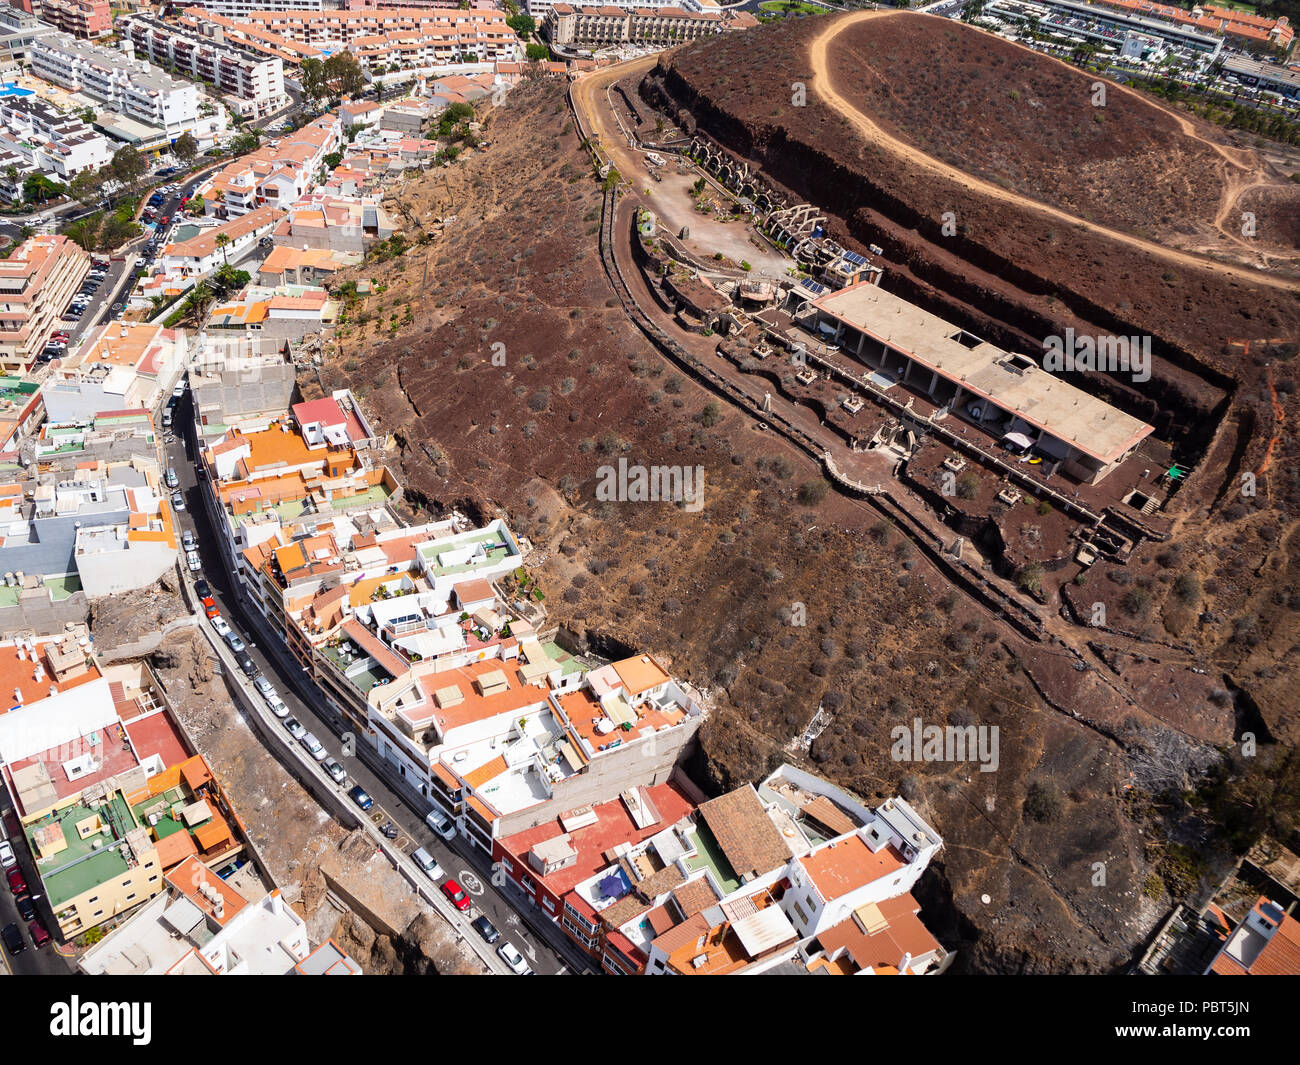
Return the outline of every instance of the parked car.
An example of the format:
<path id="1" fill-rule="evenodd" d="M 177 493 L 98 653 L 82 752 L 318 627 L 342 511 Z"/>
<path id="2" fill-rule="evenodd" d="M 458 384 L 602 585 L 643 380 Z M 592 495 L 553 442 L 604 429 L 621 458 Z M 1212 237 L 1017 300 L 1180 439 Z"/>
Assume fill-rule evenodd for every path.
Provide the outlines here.
<path id="1" fill-rule="evenodd" d="M 497 948 L 497 953 L 516 975 L 532 975 L 532 971 L 520 952 L 508 941 Z"/>
<path id="2" fill-rule="evenodd" d="M 10 869 L 7 874 L 8 882 L 12 892 L 16 896 L 27 892 L 28 888 L 23 872 L 20 868 L 15 867 Z"/>
<path id="3" fill-rule="evenodd" d="M 4 927 L 0 934 L 10 955 L 15 956 L 26 949 L 26 943 L 23 939 L 17 923 L 12 923 Z"/>
<path id="4" fill-rule="evenodd" d="M 51 941 L 51 936 L 41 919 L 37 918 L 29 923 L 28 928 L 34 947 L 39 949 Z"/>
<path id="5" fill-rule="evenodd" d="M 185 394 L 186 386 L 184 379 L 173 388 L 171 395 L 175 399 L 179 399 Z"/>
<path id="6" fill-rule="evenodd" d="M 179 492 L 175 492 L 171 498 L 172 504 L 174 509 L 179 512 L 184 512 L 186 508 L 182 494 Z"/>
<path id="7" fill-rule="evenodd" d="M 246 654 L 236 656 L 237 663 L 246 676 L 251 676 L 255 673 L 257 669 L 256 665 L 250 657 Z"/>
<path id="8" fill-rule="evenodd" d="M 214 601 L 209 603 L 206 603 L 204 607 L 205 615 L 208 619 L 213 619 L 219 617 L 219 611 Z"/>
<path id="9" fill-rule="evenodd" d="M 195 580 L 195 590 L 197 595 L 206 603 L 212 595 L 211 588 L 207 581 L 203 579 Z"/>
<path id="10" fill-rule="evenodd" d="M 454 879 L 449 879 L 441 885 L 442 892 L 458 910 L 465 911 L 470 908 L 470 900 L 468 896 Z"/>
<path id="11" fill-rule="evenodd" d="M 169 488 L 174 489 L 178 488 L 179 484 L 179 480 L 175 468 L 168 468 L 165 475 L 166 484 Z M 189 533 L 190 537 L 194 534 Z"/>
<path id="12" fill-rule="evenodd" d="M 20 915 L 24 921 L 30 921 L 36 918 L 37 912 L 32 896 L 28 894 L 23 894 L 16 898 L 15 903 Z"/>
<path id="13" fill-rule="evenodd" d="M 436 881 L 445 874 L 436 860 L 426 849 L 421 848 L 416 850 L 412 856 L 416 864 L 432 879 Z"/>
<path id="14" fill-rule="evenodd" d="M 273 693 L 266 701 L 271 712 L 278 718 L 283 718 L 287 716 L 290 711 L 278 694 Z"/>
<path id="15" fill-rule="evenodd" d="M 243 640 L 237 633 L 231 631 L 224 634 L 224 638 L 231 649 L 237 655 L 246 651 L 246 646 Z"/>
<path id="16" fill-rule="evenodd" d="M 202 566 L 201 559 L 197 551 L 191 550 L 186 552 L 186 558 L 188 566 L 191 572 L 197 572 L 201 570 Z"/>
<path id="17" fill-rule="evenodd" d="M 486 915 L 482 915 L 471 924 L 474 928 L 488 944 L 493 944 L 501 937 L 499 932 L 490 921 Z"/>
<path id="18" fill-rule="evenodd" d="M 308 732 L 298 740 L 312 757 L 318 761 L 322 761 L 328 756 L 328 752 L 316 737 L 312 733 Z"/>
<path id="19" fill-rule="evenodd" d="M 283 725 L 292 737 L 296 740 L 300 740 L 306 733 L 306 729 L 294 718 L 291 717 L 283 721 Z"/>
<path id="20" fill-rule="evenodd" d="M 187 551 L 197 549 L 197 540 L 196 536 L 192 530 L 184 529 L 182 535 L 182 540 L 183 546 Z"/>
<path id="21" fill-rule="evenodd" d="M 18 863 L 11 844 L 8 840 L 0 841 L 0 867 L 7 869 L 12 868 Z"/>
<path id="22" fill-rule="evenodd" d="M 358 785 L 349 790 L 348 795 L 358 807 L 364 811 L 369 811 L 373 805 L 373 801 L 369 795 Z"/>
<path id="23" fill-rule="evenodd" d="M 264 674 L 259 674 L 254 678 L 253 682 L 255 689 L 265 698 L 275 694 L 274 687 Z"/>
<path id="24" fill-rule="evenodd" d="M 226 633 L 231 631 L 229 626 L 219 614 L 211 616 L 212 626 L 219 636 L 224 637 Z"/>
<path id="25" fill-rule="evenodd" d="M 446 841 L 452 841 L 456 835 L 455 825 L 443 814 L 437 810 L 433 810 L 426 818 L 426 824 L 437 834 Z"/>
<path id="26" fill-rule="evenodd" d="M 333 759 L 329 759 L 324 762 L 322 767 L 331 778 L 337 783 L 342 784 L 346 779 L 346 772 L 343 766 L 337 761 Z"/>

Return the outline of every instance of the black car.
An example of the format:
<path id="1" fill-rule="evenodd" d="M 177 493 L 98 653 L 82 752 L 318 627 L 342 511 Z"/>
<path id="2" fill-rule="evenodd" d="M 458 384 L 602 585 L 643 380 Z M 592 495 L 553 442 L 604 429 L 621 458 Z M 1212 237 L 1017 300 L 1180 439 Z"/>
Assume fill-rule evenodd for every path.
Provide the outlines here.
<path id="1" fill-rule="evenodd" d="M 10 955 L 14 956 L 26 950 L 26 944 L 16 923 L 12 923 L 4 927 L 0 934 Z"/>
<path id="2" fill-rule="evenodd" d="M 203 579 L 200 579 L 195 582 L 195 590 L 200 600 L 211 596 L 211 589 L 207 581 Z"/>
<path id="3" fill-rule="evenodd" d="M 236 656 L 238 664 L 242 671 L 248 676 L 253 676 L 257 671 L 256 665 L 248 655 L 245 653 Z"/>
<path id="4" fill-rule="evenodd" d="M 472 922 L 472 926 L 483 938 L 487 943 L 492 944 L 496 942 L 499 938 L 499 932 L 492 924 L 485 914 Z"/>
<path id="5" fill-rule="evenodd" d="M 36 907 L 30 895 L 25 894 L 16 898 L 15 903 L 20 915 L 24 921 L 31 921 L 36 917 L 37 913 Z"/>

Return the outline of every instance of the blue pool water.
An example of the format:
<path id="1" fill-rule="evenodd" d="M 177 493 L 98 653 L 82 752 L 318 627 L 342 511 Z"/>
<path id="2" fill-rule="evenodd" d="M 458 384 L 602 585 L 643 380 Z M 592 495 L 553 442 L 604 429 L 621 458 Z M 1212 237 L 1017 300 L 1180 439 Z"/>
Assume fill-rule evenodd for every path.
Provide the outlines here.
<path id="1" fill-rule="evenodd" d="M 33 95 L 33 91 L 22 88 L 13 83 L 0 83 L 0 97 L 24 97 Z"/>

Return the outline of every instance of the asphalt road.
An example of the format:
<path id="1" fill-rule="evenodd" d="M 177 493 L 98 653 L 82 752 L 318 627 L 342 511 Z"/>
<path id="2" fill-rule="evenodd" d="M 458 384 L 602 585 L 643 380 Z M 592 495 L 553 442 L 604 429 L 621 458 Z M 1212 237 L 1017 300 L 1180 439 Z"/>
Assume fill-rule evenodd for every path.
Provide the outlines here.
<path id="1" fill-rule="evenodd" d="M 167 465 L 176 468 L 187 510 L 179 515 L 181 527 L 195 532 L 204 566 L 202 576 L 208 581 L 222 617 L 242 636 L 257 667 L 273 683 L 294 717 L 317 738 L 350 775 L 341 792 L 359 783 L 376 803 L 371 816 L 379 812 L 397 824 L 405 838 L 407 855 L 422 846 L 433 855 L 448 876 L 455 878 L 471 897 L 471 918 L 486 914 L 503 938 L 514 943 L 538 975 L 587 970 L 591 964 L 560 929 L 549 922 L 510 885 L 494 886 L 488 857 L 459 836 L 453 844 L 445 842 L 428 828 L 424 820 L 430 802 L 395 785 L 374 770 L 383 763 L 363 739 L 356 740 L 357 756 L 343 756 L 341 734 L 350 731 L 326 704 L 323 696 L 289 652 L 265 630 L 259 615 L 245 609 L 222 562 L 223 558 L 205 508 L 193 453 L 194 441 L 187 438 L 166 437 Z M 173 416 L 177 425 L 192 426 L 189 393 L 179 400 Z"/>
<path id="2" fill-rule="evenodd" d="M 55 939 L 40 949 L 34 947 L 28 929 L 28 922 L 19 916 L 15 902 L 15 897 L 5 880 L 0 887 L 0 928 L 16 922 L 20 930 L 26 949 L 16 956 L 11 956 L 6 948 L 0 947 L 0 957 L 3 961 L 5 973 L 15 975 L 67 975 L 74 971 L 72 963 L 54 951 Z M 32 856 L 20 831 L 12 801 L 5 787 L 0 786 L 0 812 L 4 820 L 4 833 L 9 839 L 30 890 L 38 883 Z M 35 895 L 34 900 L 40 917 L 53 937 L 57 924 L 53 920 L 50 908 L 43 895 Z"/>

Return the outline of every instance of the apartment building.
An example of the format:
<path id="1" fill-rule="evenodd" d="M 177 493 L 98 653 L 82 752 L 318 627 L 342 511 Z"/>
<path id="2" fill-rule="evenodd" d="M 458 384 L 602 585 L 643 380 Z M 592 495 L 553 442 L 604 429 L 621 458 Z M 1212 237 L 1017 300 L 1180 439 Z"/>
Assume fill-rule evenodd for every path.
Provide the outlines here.
<path id="1" fill-rule="evenodd" d="M 1140 16 L 1191 28 L 1206 33 L 1222 36 L 1233 46 L 1250 50 L 1275 49 L 1286 54 L 1294 44 L 1295 33 L 1286 16 L 1273 18 L 1238 9 L 1196 4 L 1189 9 L 1145 0 L 1092 0 L 1097 6 L 1136 16 Z"/>
<path id="2" fill-rule="evenodd" d="M 306 11 L 258 9 L 236 20 L 232 18 L 188 16 L 183 20 L 197 31 L 269 55 L 297 57 L 296 63 L 309 56 L 318 57 L 346 48 L 367 65 L 422 67 L 466 61 L 516 60 L 523 52 L 518 38 L 506 24 L 506 14 L 495 8 L 460 8 L 429 9 L 403 6 Z"/>
<path id="3" fill-rule="evenodd" d="M 349 198 L 318 192 L 295 203 L 275 229 L 273 237 L 277 245 L 286 245 L 303 250 L 316 249 L 361 254 L 378 241 L 387 239 L 397 228 L 396 222 L 382 206 L 379 197 Z"/>
<path id="4" fill-rule="evenodd" d="M 110 35 L 112 31 L 112 16 L 109 0 L 40 0 L 39 11 L 41 19 L 61 31 L 83 39 L 95 39 Z"/>
<path id="5" fill-rule="evenodd" d="M 12 7 L 0 7 L 0 70 L 7 76 L 12 76 L 22 70 L 22 65 L 29 61 L 31 44 L 37 38 L 56 32 L 54 27 L 28 12 Z"/>
<path id="6" fill-rule="evenodd" d="M 200 91 L 197 85 L 174 78 L 127 53 L 79 41 L 67 34 L 49 34 L 33 41 L 31 48 L 32 74 L 74 92 L 80 92 L 100 101 L 126 117 L 161 130 L 169 137 L 176 137 L 196 124 L 199 117 Z"/>
<path id="7" fill-rule="evenodd" d="M 214 871 L 228 866 L 245 851 L 229 799 L 203 758 L 193 753 L 170 715 L 165 695 L 146 665 L 138 662 L 98 669 L 75 640 L 61 639 L 41 644 L 30 641 L 0 647 L 0 672 L 6 685 L 36 689 L 0 719 L 0 766 L 40 883 L 32 887 L 46 896 L 62 938 L 70 938 L 137 907 L 164 890 L 164 875 L 192 857 Z"/>
<path id="8" fill-rule="evenodd" d="M 83 249 L 62 235 L 37 235 L 27 239 L 6 259 L 0 261 L 0 372 L 22 373 L 29 369 L 48 341 L 62 315 L 90 269 L 90 257 Z"/>
<path id="9" fill-rule="evenodd" d="M 112 321 L 92 329 L 77 348 L 54 363 L 42 386 L 47 414 L 52 422 L 68 423 L 87 422 L 102 412 L 135 411 L 146 413 L 153 409 L 180 370 L 187 352 L 186 332 L 157 325 Z"/>
<path id="10" fill-rule="evenodd" d="M 191 856 L 164 876 L 165 889 L 136 914 L 82 956 L 77 967 L 87 975 L 290 975 L 303 970 L 313 956 L 305 921 L 286 903 L 278 889 L 247 897 L 235 886 L 212 873 L 197 857 Z M 331 955 L 330 967 L 358 975 L 360 968 L 330 940 L 321 946 Z"/>
<path id="11" fill-rule="evenodd" d="M 708 800 L 680 772 L 662 784 L 632 788 L 495 842 L 493 859 L 529 899 L 607 972 L 621 974 L 716 975 L 774 973 L 913 975 L 943 971 L 952 958 L 923 924 L 911 889 L 943 844 L 939 836 L 903 799 L 893 798 L 872 809 L 833 784 L 786 764 L 757 786 L 747 785 Z"/>
<path id="12" fill-rule="evenodd" d="M 231 19 L 246 20 L 252 13 L 272 11 L 282 12 L 319 12 L 326 6 L 323 0 L 203 0 L 202 9 L 205 13 Z"/>
<path id="13" fill-rule="evenodd" d="M 322 249 L 302 248 L 278 243 L 258 268 L 257 280 L 260 284 L 273 287 L 292 284 L 312 285 L 330 281 L 339 271 L 360 264 L 363 257 L 359 254 Z"/>
<path id="14" fill-rule="evenodd" d="M 235 263 L 264 236 L 268 235 L 284 216 L 284 211 L 277 207 L 266 204 L 220 225 L 204 229 L 197 235 L 187 240 L 166 245 L 161 256 L 163 271 L 189 278 L 202 277 L 228 262 Z"/>
<path id="15" fill-rule="evenodd" d="M 76 116 L 63 113 L 37 97 L 0 97 L 0 194 L 11 203 L 21 203 L 24 198 L 24 182 L 29 175 L 42 174 L 54 181 L 65 183 L 82 171 L 99 169 L 110 161 L 114 150 L 107 139 Z"/>
<path id="16" fill-rule="evenodd" d="M 228 100 L 235 111 L 248 118 L 265 117 L 283 108 L 289 101 L 284 88 L 282 58 L 256 54 L 230 45 L 218 44 L 209 38 L 148 16 L 128 15 L 118 19 L 118 29 L 132 44 L 138 52 L 158 63 L 174 67 L 187 76 L 209 83 Z"/>
<path id="17" fill-rule="evenodd" d="M 747 21 L 713 12 L 691 12 L 679 7 L 663 8 L 603 6 L 577 7 L 566 4 L 555 4 L 546 12 L 540 31 L 555 46 L 565 48 L 577 47 L 596 48 L 630 45 L 667 47 L 749 24 Z"/>

